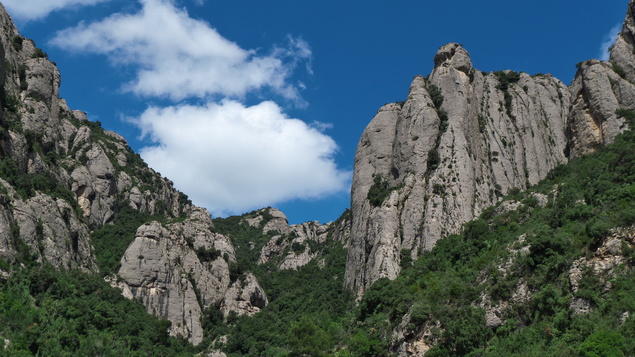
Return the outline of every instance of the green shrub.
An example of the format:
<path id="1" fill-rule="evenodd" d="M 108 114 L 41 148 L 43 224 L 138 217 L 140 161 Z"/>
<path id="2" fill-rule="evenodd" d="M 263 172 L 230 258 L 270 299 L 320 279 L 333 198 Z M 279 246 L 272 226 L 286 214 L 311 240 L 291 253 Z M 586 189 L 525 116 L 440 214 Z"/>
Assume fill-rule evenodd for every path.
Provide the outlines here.
<path id="1" fill-rule="evenodd" d="M 442 93 L 440 89 L 435 85 L 429 82 L 427 82 L 427 90 L 434 105 L 436 109 L 440 108 L 444 100 L 443 94 Z"/>
<path id="2" fill-rule="evenodd" d="M 633 129 L 633 127 L 635 123 L 635 111 L 634 111 L 630 109 L 616 109 L 615 113 L 617 116 L 625 119 L 631 129 Z"/>
<path id="3" fill-rule="evenodd" d="M 20 64 L 18 68 L 18 73 L 20 84 L 20 90 L 24 91 L 28 89 L 28 85 L 26 71 L 26 67 L 24 64 Z"/>
<path id="4" fill-rule="evenodd" d="M 22 50 L 23 42 L 24 38 L 23 37 L 19 35 L 15 35 L 11 40 L 11 42 L 15 50 L 19 52 L 20 51 Z"/>
<path id="5" fill-rule="evenodd" d="M 440 157 L 438 152 L 435 148 L 428 150 L 427 165 L 428 171 L 431 171 L 437 169 L 440 163 Z"/>
<path id="6" fill-rule="evenodd" d="M 583 357 L 623 357 L 624 355 L 622 348 L 626 339 L 619 332 L 611 331 L 599 331 L 587 337 L 580 347 L 580 352 Z"/>
<path id="7" fill-rule="evenodd" d="M 48 55 L 40 48 L 35 48 L 35 52 L 33 53 L 31 57 L 34 58 L 48 58 Z"/>
<path id="8" fill-rule="evenodd" d="M 297 242 L 293 242 L 292 246 L 291 247 L 292 251 L 296 254 L 301 254 L 306 250 L 306 246 L 304 244 Z"/>
<path id="9" fill-rule="evenodd" d="M 195 252 L 200 262 L 204 263 L 207 262 L 212 262 L 221 256 L 221 252 L 212 247 L 208 248 L 200 247 L 195 250 Z"/>
<path id="10" fill-rule="evenodd" d="M 390 194 L 392 190 L 388 186 L 388 182 L 379 175 L 375 175 L 373 180 L 373 184 L 370 188 L 368 192 L 367 197 L 370 203 L 374 207 L 378 207 L 382 205 L 385 200 Z"/>

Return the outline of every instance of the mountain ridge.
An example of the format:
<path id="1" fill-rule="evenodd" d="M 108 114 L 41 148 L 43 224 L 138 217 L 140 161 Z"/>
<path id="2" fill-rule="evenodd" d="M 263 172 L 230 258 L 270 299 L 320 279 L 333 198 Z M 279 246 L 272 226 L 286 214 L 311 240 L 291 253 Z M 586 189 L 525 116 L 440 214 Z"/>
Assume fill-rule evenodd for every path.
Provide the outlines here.
<path id="1" fill-rule="evenodd" d="M 224 304 L 224 313 L 256 313 L 260 308 L 250 303 L 238 305 L 243 296 L 259 296 L 254 301 L 260 306 L 267 303 L 263 291 L 253 279 L 237 293 L 230 280 L 229 267 L 235 260 L 233 247 L 228 238 L 214 232 L 211 217 L 207 210 L 193 206 L 187 196 L 175 189 L 172 182 L 148 167 L 120 135 L 103 129 L 99 122 L 89 121 L 85 113 L 70 109 L 59 96 L 60 74 L 56 66 L 34 42 L 21 36 L 4 9 L 0 6 L 0 42 L 4 59 L 0 65 L 2 76 L 0 131 L 2 202 L 0 209 L 0 240 L 1 276 L 8 277 L 13 270 L 31 264 L 49 264 L 58 269 L 76 269 L 104 275 L 124 292 L 125 297 L 142 300 L 148 312 L 171 321 L 170 335 L 184 337 L 194 344 L 202 342 L 203 332 L 200 317 L 204 308 Z M 241 275 L 240 281 L 249 278 Z"/>
<path id="2" fill-rule="evenodd" d="M 167 180 L 146 165 L 120 135 L 103 129 L 80 111 L 70 109 L 59 95 L 60 73 L 33 42 L 21 36 L 2 7 L 0 11 L 1 88 L 0 141 L 0 280 L 13 282 L 12 275 L 38 268 L 100 275 L 126 297 L 141 302 L 148 313 L 170 321 L 168 332 L 203 348 L 234 348 L 244 354 L 275 348 L 304 351 L 303 331 L 337 330 L 328 348 L 353 351 L 357 355 L 381 355 L 378 345 L 398 354 L 423 353 L 436 346 L 458 352 L 451 337 L 432 332 L 434 328 L 461 336 L 442 315 L 429 317 L 413 306 L 390 305 L 404 296 L 382 302 L 388 293 L 382 289 L 420 289 L 403 283 L 402 278 L 417 280 L 409 269 L 414 260 L 432 272 L 439 270 L 431 263 L 419 263 L 445 237 L 477 252 L 489 243 L 477 241 L 488 232 L 482 222 L 468 223 L 484 212 L 492 222 L 524 215 L 526 210 L 552 209 L 566 189 L 538 193 L 500 204 L 494 213 L 487 208 L 499 203 L 505 194 L 515 194 L 550 177 L 560 165 L 590 153 L 615 140 L 635 117 L 635 1 L 630 2 L 621 34 L 612 49 L 610 62 L 591 60 L 580 63 L 575 79 L 569 87 L 552 76 L 503 71 L 484 73 L 474 69 L 468 52 L 456 42 L 442 46 L 434 58 L 435 67 L 429 77 L 414 77 L 406 100 L 381 107 L 362 135 L 355 160 L 350 209 L 338 221 L 322 225 L 314 221 L 291 226 L 282 212 L 269 207 L 242 216 L 213 220 L 207 210 L 195 206 Z M 323 304 L 326 292 L 338 296 L 339 308 L 321 322 L 336 326 L 321 326 L 313 315 L 287 325 L 288 344 L 273 347 L 240 340 L 233 328 L 259 319 L 248 320 L 271 304 L 280 309 L 296 293 L 291 287 L 272 280 L 305 275 L 307 271 L 332 274 L 319 279 L 333 291 L 320 292 L 301 285 Z M 460 310 L 475 321 L 483 314 L 485 330 L 478 343 L 512 319 L 497 305 L 483 299 L 481 306 Z M 609 231 L 593 220 L 584 234 L 595 239 L 601 254 L 623 255 L 615 246 L 604 244 Z M 526 238 L 534 244 L 510 249 L 516 253 L 545 245 L 545 251 L 563 249 L 565 242 L 544 242 L 536 232 Z M 355 316 L 345 315 L 347 295 L 331 285 L 338 283 L 358 295 Z M 577 263 L 571 285 L 582 284 L 585 269 L 593 266 L 590 260 Z M 576 296 L 569 309 L 581 312 L 595 300 Z M 589 219 L 590 212 L 574 199 L 570 214 Z M 374 325 L 385 320 L 397 325 L 387 332 Z M 460 261 L 447 242 L 439 249 L 447 249 L 452 256 L 443 259 Z M 347 249 L 345 272 L 339 272 L 343 248 Z M 359 325 L 350 327 L 336 319 L 346 316 Z M 521 304 L 533 302 L 527 289 Z M 271 300 L 266 291 L 273 286 L 277 295 Z M 501 287 L 496 285 L 487 293 L 495 296 Z M 219 332 L 233 333 L 227 342 Z M 623 226 L 617 233 L 631 237 Z M 392 311 L 387 319 L 381 306 Z M 487 279 L 505 279 L 492 273 Z M 291 322 L 277 321 L 277 328 Z M 481 348 L 478 344 L 460 348 Z M 35 297 L 42 291 L 27 292 Z"/>
<path id="3" fill-rule="evenodd" d="M 613 140 L 617 134 L 626 129 L 625 118 L 619 114 L 634 109 L 633 41 L 634 3 L 630 2 L 622 31 L 612 49 L 610 62 L 591 60 L 580 63 L 574 79 L 569 87 L 550 75 L 518 73 L 509 70 L 486 73 L 474 70 L 469 54 L 460 44 L 452 43 L 442 46 L 434 57 L 434 68 L 428 78 L 414 77 L 406 101 L 383 105 L 362 135 L 356 153 L 351 198 L 352 227 L 345 285 L 360 294 L 374 282 L 383 277 L 394 279 L 399 274 L 402 256 L 407 255 L 414 259 L 423 251 L 428 250 L 442 237 L 459 232 L 462 226 L 513 189 L 524 189 L 542 179 L 550 170 L 574 157 L 586 154 Z"/>

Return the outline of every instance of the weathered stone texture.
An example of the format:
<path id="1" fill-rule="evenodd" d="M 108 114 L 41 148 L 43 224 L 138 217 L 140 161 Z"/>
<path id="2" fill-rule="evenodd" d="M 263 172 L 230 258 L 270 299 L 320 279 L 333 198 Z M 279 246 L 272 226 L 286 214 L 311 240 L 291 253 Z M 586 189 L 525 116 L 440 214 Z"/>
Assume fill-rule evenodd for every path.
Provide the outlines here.
<path id="1" fill-rule="evenodd" d="M 485 73 L 473 69 L 468 52 L 459 44 L 450 43 L 440 48 L 434 58 L 435 67 L 429 77 L 414 77 L 406 101 L 384 105 L 363 132 L 356 153 L 351 198 L 351 227 L 345 285 L 360 294 L 375 281 L 383 277 L 394 279 L 401 269 L 400 260 L 405 253 L 415 258 L 422 250 L 431 249 L 440 238 L 460 231 L 462 224 L 474 218 L 512 189 L 524 189 L 544 178 L 551 169 L 571 158 L 585 154 L 613 141 L 617 134 L 627 129 L 626 115 L 635 109 L 635 2 L 630 2 L 622 31 L 612 49 L 610 62 L 591 60 L 579 64 L 579 69 L 570 87 L 549 75 L 531 75 L 508 71 Z M 369 198 L 369 191 L 378 182 L 385 182 L 383 201 L 379 204 Z"/>

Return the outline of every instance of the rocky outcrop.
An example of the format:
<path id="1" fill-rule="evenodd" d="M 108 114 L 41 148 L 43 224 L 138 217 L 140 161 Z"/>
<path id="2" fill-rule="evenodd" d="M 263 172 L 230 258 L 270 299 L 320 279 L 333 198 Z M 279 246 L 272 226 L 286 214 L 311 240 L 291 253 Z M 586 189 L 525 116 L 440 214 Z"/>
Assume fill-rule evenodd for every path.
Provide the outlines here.
<path id="1" fill-rule="evenodd" d="M 635 44 L 634 40 L 635 28 L 635 3 L 630 2 L 622 30 L 611 49 L 610 60 L 606 62 L 591 60 L 578 64 L 578 71 L 570 88 L 572 102 L 568 128 L 569 148 L 569 157 L 575 157 L 588 153 L 605 144 L 612 142 L 616 135 L 627 127 L 627 120 L 632 120 L 635 107 Z"/>
<path id="2" fill-rule="evenodd" d="M 231 313 L 253 315 L 268 304 L 267 296 L 254 275 L 250 273 L 231 279 L 229 265 L 237 263 L 234 247 L 226 236 L 215 232 L 214 223 L 205 209 L 191 208 L 186 219 L 173 222 L 153 222 L 142 226 L 137 230 L 136 237 L 124 254 L 117 277 L 111 277 L 111 283 L 123 290 L 125 297 L 138 299 L 147 307 L 148 311 L 172 322 L 171 334 L 187 337 L 193 344 L 198 344 L 204 339 L 201 318 L 205 309 L 219 309 L 226 319 Z M 330 237 L 335 236 L 331 226 L 337 226 L 337 239 L 345 239 L 347 220 L 321 225 L 316 222 L 309 222 L 290 226 L 284 213 L 274 208 L 265 208 L 246 215 L 239 222 L 254 228 L 253 241 L 249 242 L 247 249 L 260 249 L 259 265 L 272 261 L 280 269 L 298 269 L 319 255 L 319 248 Z M 263 243 L 259 243 L 260 236 L 268 239 Z"/>
<path id="3" fill-rule="evenodd" d="M 27 199 L 23 199 L 10 184 L 0 179 L 3 191 L 0 201 L 0 258 L 6 263 L 11 262 L 22 263 L 25 258 L 29 260 L 33 259 L 41 263 L 46 262 L 56 267 L 68 269 L 95 270 L 96 268 L 89 239 L 89 232 L 83 222 L 74 215 L 72 206 L 65 200 L 38 193 Z M 8 276 L 9 272 L 5 270 L 2 275 Z"/>
<path id="4" fill-rule="evenodd" d="M 134 239 L 121 259 L 121 266 L 116 275 L 106 277 L 112 284 L 121 288 L 125 296 L 141 301 L 151 313 L 171 321 L 171 334 L 185 337 L 196 345 L 204 339 L 201 321 L 202 311 L 207 308 L 222 309 L 224 313 L 253 313 L 267 304 L 267 297 L 252 274 L 231 282 L 229 265 L 236 262 L 234 247 L 228 238 L 213 231 L 213 223 L 208 211 L 192 206 L 185 195 L 174 189 L 172 183 L 151 169 L 132 151 L 123 137 L 102 128 L 99 122 L 89 121 L 85 113 L 70 109 L 59 96 L 60 74 L 57 68 L 35 44 L 19 34 L 4 8 L 0 5 L 0 103 L 2 107 L 0 114 L 0 279 L 8 277 L 17 266 L 33 263 L 49 264 L 58 269 L 78 269 L 98 273 L 94 247 L 91 243 L 91 233 L 109 224 L 117 224 L 119 218 L 131 209 L 141 216 L 153 218 L 138 228 Z M 250 297 L 245 305 L 240 301 L 245 297 Z"/>
<path id="5" fill-rule="evenodd" d="M 611 49 L 610 58 L 609 62 L 620 67 L 624 71 L 621 71 L 625 79 L 635 84 L 635 53 L 632 51 L 635 46 L 635 2 L 630 1 L 627 10 L 622 29 Z"/>
<path id="6" fill-rule="evenodd" d="M 553 168 L 571 158 L 591 152 L 600 146 L 612 142 L 616 135 L 628 127 L 627 121 L 635 119 L 635 57 L 634 53 L 635 5 L 631 2 L 622 32 L 612 50 L 610 62 L 591 60 L 582 63 L 570 88 L 549 75 L 532 75 L 507 71 L 484 73 L 474 69 L 467 51 L 460 44 L 448 44 L 440 48 L 434 59 L 435 66 L 428 78 L 414 77 L 406 101 L 384 105 L 365 129 L 357 148 L 351 196 L 351 234 L 345 281 L 347 287 L 359 293 L 381 277 L 394 279 L 400 271 L 400 257 L 406 254 L 416 257 L 421 250 L 430 250 L 441 237 L 459 232 L 462 224 L 474 218 L 512 189 L 524 189 L 542 179 Z"/>
<path id="7" fill-rule="evenodd" d="M 508 71 L 485 74 L 473 69 L 467 51 L 457 44 L 449 44 L 441 48 L 435 57 L 435 67 L 428 79 L 418 76 L 412 81 L 407 101 L 387 105 L 381 108 L 362 136 L 356 155 L 351 201 L 352 229 L 345 282 L 349 288 L 360 291 L 381 277 L 395 278 L 400 270 L 399 262 L 402 254 L 418 255 L 419 251 L 432 248 L 437 240 L 448 234 L 458 232 L 460 227 L 513 188 L 524 188 L 539 181 L 553 167 L 565 161 L 565 130 L 569 98 L 567 87 L 556 79 L 546 75 L 532 76 Z"/>
<path id="8" fill-rule="evenodd" d="M 115 285 L 122 289 L 125 297 L 139 299 L 147 308 L 149 312 L 171 321 L 171 334 L 187 337 L 193 344 L 199 344 L 204 336 L 201 321 L 202 312 L 208 308 L 219 309 L 226 318 L 231 313 L 252 315 L 268 304 L 266 295 L 254 276 L 249 273 L 233 282 L 230 278 L 229 264 L 236 263 L 234 248 L 229 239 L 223 235 L 213 232 L 213 223 L 208 212 L 197 207 L 184 221 L 164 224 L 153 222 L 137 229 L 136 237 L 123 256 Z"/>
<path id="9" fill-rule="evenodd" d="M 613 286 L 611 279 L 623 272 L 624 269 L 628 269 L 628 265 L 622 264 L 628 261 L 627 253 L 624 248 L 627 247 L 631 250 L 635 247 L 635 227 L 630 227 L 613 228 L 599 243 L 597 248 L 590 257 L 582 257 L 574 261 L 572 265 L 569 269 L 569 280 L 571 285 L 571 289 L 574 294 L 570 307 L 574 314 L 581 314 L 591 312 L 591 303 L 587 300 L 579 296 L 575 296 L 580 287 L 580 283 L 586 274 L 590 274 L 597 277 L 603 286 L 603 292 L 609 291 Z"/>
<path id="10" fill-rule="evenodd" d="M 408 326 L 411 324 L 416 325 L 412 320 L 411 313 L 406 313 L 402 320 L 392 332 L 391 348 L 391 352 L 398 357 L 425 356 L 426 352 L 438 343 L 438 337 L 434 335 L 434 330 L 441 327 L 439 321 L 428 321 L 416 327 L 415 332 Z"/>
<path id="11" fill-rule="evenodd" d="M 320 224 L 316 221 L 308 222 L 296 225 L 289 225 L 288 220 L 284 213 L 274 208 L 267 208 L 256 211 L 251 218 L 246 218 L 246 222 L 253 227 L 261 229 L 262 233 L 271 237 L 260 249 L 258 264 L 264 264 L 273 260 L 279 269 L 285 270 L 287 269 L 296 270 L 308 263 L 319 255 L 319 249 L 329 238 L 341 241 L 346 239 L 346 225 L 339 222 Z"/>
<path id="12" fill-rule="evenodd" d="M 243 278 L 235 281 L 227 291 L 220 306 L 220 310 L 225 318 L 232 312 L 234 312 L 238 315 L 246 314 L 251 316 L 258 312 L 269 303 L 264 291 L 259 285 L 254 275 L 248 272 Z"/>
<path id="13" fill-rule="evenodd" d="M 7 13 L 0 5 L 0 68 L 2 75 L 0 97 L 2 108 L 0 115 L 0 169 L 2 198 L 0 208 L 0 253 L 2 275 L 9 275 L 12 265 L 21 265 L 27 260 L 34 260 L 64 269 L 77 268 L 84 270 L 97 270 L 89 239 L 89 229 L 84 222 L 85 218 L 77 209 L 77 202 L 70 191 L 72 179 L 66 163 L 74 162 L 69 155 L 69 142 L 78 129 L 73 123 L 79 121 L 59 96 L 60 75 L 57 69 L 32 42 L 20 36 Z"/>
<path id="14" fill-rule="evenodd" d="M 618 65 L 596 60 L 590 60 L 580 64 L 578 72 L 570 88 L 572 96 L 571 111 L 567 133 L 569 138 L 568 147 L 569 157 L 575 157 L 592 152 L 597 148 L 613 141 L 616 135 L 623 131 L 628 126 L 624 114 L 635 109 L 635 85 L 619 75 L 627 73 Z"/>
<path id="15" fill-rule="evenodd" d="M 183 222 L 163 224 L 152 222 L 139 228 L 134 241 L 129 246 L 121 260 L 121 267 L 118 272 L 117 284 L 128 298 L 136 298 L 146 306 L 149 312 L 171 321 L 171 334 L 187 337 L 194 345 L 200 343 L 203 338 L 203 330 L 201 324 L 201 316 L 204 309 L 211 307 L 217 308 L 230 286 L 229 264 L 236 261 L 234 251 L 229 239 L 210 231 L 211 221 L 208 211 L 198 208 Z"/>
<path id="16" fill-rule="evenodd" d="M 63 99 L 59 98 L 60 73 L 57 68 L 35 44 L 19 34 L 5 10 L 0 6 L 0 54 L 4 59 L 0 61 L 1 83 L 0 101 L 3 107 L 0 113 L 0 171 L 5 199 L 0 216 L 5 218 L 5 224 L 0 227 L 0 234 L 7 237 L 14 235 L 14 239 L 5 239 L 0 256 L 9 265 L 20 264 L 16 251 L 22 250 L 21 255 L 35 255 L 38 261 L 49 263 L 58 268 L 79 268 L 87 270 L 97 270 L 89 239 L 91 231 L 113 221 L 123 205 L 129 205 L 135 209 L 172 218 L 186 214 L 191 208 L 185 196 L 174 189 L 170 181 L 161 177 L 141 161 L 120 135 L 102 129 L 99 123 L 89 121 L 84 113 L 70 110 Z"/>

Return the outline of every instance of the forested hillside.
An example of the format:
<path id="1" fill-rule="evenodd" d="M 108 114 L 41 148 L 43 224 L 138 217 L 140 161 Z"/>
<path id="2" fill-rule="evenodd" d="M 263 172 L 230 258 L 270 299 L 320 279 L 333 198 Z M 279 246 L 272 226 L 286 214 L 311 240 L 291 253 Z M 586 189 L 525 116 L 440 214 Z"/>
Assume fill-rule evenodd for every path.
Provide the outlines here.
<path id="1" fill-rule="evenodd" d="M 635 1 L 631 1 L 623 29 L 611 51 L 611 62 L 591 60 L 580 63 L 573 84 L 568 87 L 550 75 L 475 71 L 466 50 L 456 43 L 442 46 L 435 58 L 435 68 L 429 77 L 415 76 L 406 101 L 384 105 L 363 134 L 356 159 L 351 206 L 336 222 L 291 225 L 282 211 L 269 207 L 238 216 L 213 219 L 206 209 L 195 206 L 165 178 L 147 166 L 120 135 L 103 129 L 80 111 L 70 109 L 59 95 L 60 73 L 36 43 L 22 37 L 0 5 L 0 243 L 0 356 L 434 356 L 635 356 L 635 99 Z"/>
<path id="2" fill-rule="evenodd" d="M 635 133 L 628 131 L 594 154 L 576 159 L 551 171 L 547 178 L 525 192 L 516 191 L 464 227 L 462 233 L 440 240 L 436 247 L 413 262 L 404 259 L 403 272 L 393 281 L 384 278 L 373 285 L 356 306 L 352 292 L 343 289 L 345 249 L 331 238 L 313 247 L 320 256 L 297 270 L 276 270 L 274 261 L 259 265 L 255 264 L 253 244 L 264 245 L 276 232 L 262 233 L 262 229 L 245 224 L 250 215 L 215 220 L 216 229 L 228 235 L 237 248 L 237 265 L 232 268 L 233 279 L 250 270 L 259 278 L 270 303 L 254 316 L 230 314 L 225 320 L 216 308 L 206 309 L 202 321 L 207 338 L 198 348 L 167 335 L 166 323 L 148 315 L 142 306 L 126 299 L 95 274 L 59 272 L 47 265 L 27 264 L 15 272 L 0 288 L 0 335 L 7 341 L 4 355 L 36 354 L 115 355 L 189 355 L 213 347 L 231 356 L 254 355 L 265 356 L 369 356 L 408 355 L 428 350 L 425 356 L 502 355 L 533 356 L 626 356 L 635 354 L 635 226 Z"/>
<path id="3" fill-rule="evenodd" d="M 254 317 L 241 317 L 215 330 L 217 335 L 228 334 L 227 344 L 215 344 L 229 355 L 363 356 L 410 355 L 427 351 L 426 356 L 462 356 L 470 354 L 488 356 L 626 356 L 635 354 L 635 271 L 635 134 L 629 131 L 617 137 L 615 142 L 594 154 L 576 159 L 551 171 L 547 178 L 525 192 L 515 191 L 463 228 L 462 233 L 440 240 L 435 248 L 414 261 L 404 260 L 402 273 L 395 280 L 381 279 L 364 294 L 359 305 L 354 305 L 351 293 L 341 290 L 344 257 L 341 249 L 333 242 L 323 247 L 324 268 L 315 261 L 297 271 L 279 271 L 263 265 L 256 270 L 271 303 Z M 228 226 L 226 232 L 241 247 L 254 238 Z M 244 249 L 237 254 L 248 254 L 249 248 Z"/>

